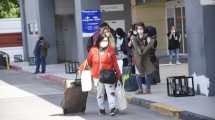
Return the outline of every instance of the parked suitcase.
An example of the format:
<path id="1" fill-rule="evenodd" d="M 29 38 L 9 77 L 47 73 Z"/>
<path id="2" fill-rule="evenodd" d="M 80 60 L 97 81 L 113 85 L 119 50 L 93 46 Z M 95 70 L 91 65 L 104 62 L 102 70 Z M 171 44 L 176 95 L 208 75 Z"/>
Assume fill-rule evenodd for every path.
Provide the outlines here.
<path id="1" fill-rule="evenodd" d="M 62 102 L 61 103 L 62 109 L 63 107 L 63 112 L 64 114 L 73 113 L 77 113 L 82 112 L 84 113 L 86 109 L 86 104 L 87 100 L 88 92 L 82 92 L 81 85 L 81 84 L 80 80 L 77 80 L 76 78 L 75 82 L 71 80 L 65 80 L 64 87 L 65 91 L 64 89 L 64 98 Z"/>

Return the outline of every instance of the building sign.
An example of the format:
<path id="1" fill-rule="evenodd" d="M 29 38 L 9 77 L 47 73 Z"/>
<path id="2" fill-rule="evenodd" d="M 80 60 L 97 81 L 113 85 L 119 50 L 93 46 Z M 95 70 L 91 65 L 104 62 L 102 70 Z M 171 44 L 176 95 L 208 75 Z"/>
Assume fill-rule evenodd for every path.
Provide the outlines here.
<path id="1" fill-rule="evenodd" d="M 83 37 L 88 37 L 92 36 L 94 32 L 96 32 L 99 27 L 99 26 L 101 23 L 101 11 L 99 10 L 86 10 L 81 12 L 82 20 L 82 26 L 83 34 L 82 32 Z"/>
<path id="2" fill-rule="evenodd" d="M 120 11 L 124 11 L 124 5 L 122 4 L 113 4 L 109 5 L 101 5 L 100 8 L 102 11 L 107 12 L 113 12 Z"/>
<path id="3" fill-rule="evenodd" d="M 201 1 L 201 5 L 215 5 L 215 0 L 201 0 L 200 3 Z"/>
<path id="4" fill-rule="evenodd" d="M 118 28 L 122 28 L 125 32 L 125 20 L 107 20 L 104 22 L 108 23 L 111 28 L 115 30 Z"/>

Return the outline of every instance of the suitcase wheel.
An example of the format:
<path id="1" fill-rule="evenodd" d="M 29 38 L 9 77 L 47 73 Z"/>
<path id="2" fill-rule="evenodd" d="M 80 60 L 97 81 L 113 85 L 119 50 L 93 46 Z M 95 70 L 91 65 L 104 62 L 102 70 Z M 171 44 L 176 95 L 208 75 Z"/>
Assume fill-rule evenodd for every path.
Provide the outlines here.
<path id="1" fill-rule="evenodd" d="M 63 109 L 63 114 L 68 114 L 68 110 L 67 109 Z"/>

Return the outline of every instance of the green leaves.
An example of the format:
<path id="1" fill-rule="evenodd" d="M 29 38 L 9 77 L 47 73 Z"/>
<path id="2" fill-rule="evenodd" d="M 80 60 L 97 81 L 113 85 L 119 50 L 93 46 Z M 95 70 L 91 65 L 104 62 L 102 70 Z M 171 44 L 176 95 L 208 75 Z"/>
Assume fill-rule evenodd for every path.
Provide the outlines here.
<path id="1" fill-rule="evenodd" d="M 131 74 L 125 74 L 122 76 L 122 80 L 125 81 L 129 79 L 130 75 Z"/>
<path id="2" fill-rule="evenodd" d="M 20 10 L 18 0 L 0 0 L 0 18 L 15 18 L 20 17 Z"/>

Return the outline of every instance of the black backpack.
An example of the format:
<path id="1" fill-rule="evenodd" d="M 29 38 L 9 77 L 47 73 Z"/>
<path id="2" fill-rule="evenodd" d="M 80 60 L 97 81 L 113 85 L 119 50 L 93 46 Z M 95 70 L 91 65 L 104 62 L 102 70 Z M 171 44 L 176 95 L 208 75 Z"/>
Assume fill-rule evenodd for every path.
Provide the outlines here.
<path id="1" fill-rule="evenodd" d="M 153 26 L 147 26 L 145 29 L 145 33 L 147 33 L 147 36 L 153 38 L 151 39 L 155 39 L 154 48 L 155 50 L 157 47 L 157 31 L 155 27 Z"/>
<path id="2" fill-rule="evenodd" d="M 155 27 L 153 26 L 147 26 L 145 30 L 145 31 L 149 37 L 152 37 L 157 36 L 157 31 Z"/>

